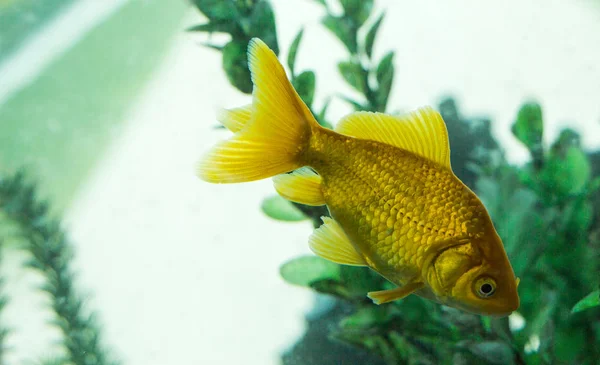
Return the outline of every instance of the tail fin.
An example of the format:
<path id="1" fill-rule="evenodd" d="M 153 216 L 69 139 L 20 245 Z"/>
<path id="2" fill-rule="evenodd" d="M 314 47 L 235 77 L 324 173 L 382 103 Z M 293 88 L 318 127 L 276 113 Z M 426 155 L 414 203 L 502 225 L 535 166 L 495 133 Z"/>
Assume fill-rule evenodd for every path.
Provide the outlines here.
<path id="1" fill-rule="evenodd" d="M 217 117 L 217 120 L 224 126 L 231 131 L 235 133 L 242 129 L 252 117 L 252 112 L 253 108 L 252 104 L 246 106 L 233 109 L 225 109 L 221 111 Z"/>
<path id="2" fill-rule="evenodd" d="M 198 175 L 205 181 L 216 183 L 235 183 L 262 179 L 290 171 L 303 166 L 302 154 L 308 145 L 312 127 L 318 125 L 307 106 L 302 101 L 288 80 L 285 72 L 274 53 L 260 40 L 255 38 L 250 41 L 248 55 L 250 69 L 254 86 L 252 107 L 245 110 L 251 113 L 249 119 L 243 123 L 236 122 L 232 130 L 237 130 L 233 137 L 226 141 L 220 143 L 209 152 L 199 164 Z"/>

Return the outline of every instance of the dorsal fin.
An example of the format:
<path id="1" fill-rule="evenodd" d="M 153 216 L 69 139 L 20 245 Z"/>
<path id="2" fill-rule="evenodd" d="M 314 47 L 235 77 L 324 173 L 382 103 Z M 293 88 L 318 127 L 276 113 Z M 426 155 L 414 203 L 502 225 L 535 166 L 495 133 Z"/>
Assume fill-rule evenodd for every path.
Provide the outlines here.
<path id="1" fill-rule="evenodd" d="M 321 177 L 309 168 L 303 167 L 291 173 L 278 175 L 273 178 L 275 188 L 279 195 L 291 201 L 312 206 L 321 206 L 326 204 L 325 199 L 321 190 Z"/>
<path id="2" fill-rule="evenodd" d="M 424 107 L 403 116 L 394 116 L 382 113 L 364 112 L 355 112 L 342 119 L 337 125 L 335 130 L 340 133 L 364 139 L 374 140 L 401 148 L 450 168 L 450 152 L 447 129 L 441 115 L 430 107 Z"/>

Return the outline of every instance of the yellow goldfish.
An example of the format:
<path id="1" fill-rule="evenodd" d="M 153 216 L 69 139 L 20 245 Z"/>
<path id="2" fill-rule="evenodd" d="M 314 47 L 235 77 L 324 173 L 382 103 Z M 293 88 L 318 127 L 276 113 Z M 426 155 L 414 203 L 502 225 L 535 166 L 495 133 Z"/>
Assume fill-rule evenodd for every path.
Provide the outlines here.
<path id="1" fill-rule="evenodd" d="M 371 292 L 366 294 L 377 304 L 393 301 L 413 293 L 442 304 L 477 314 L 501 316 L 507 315 L 519 308 L 518 283 L 501 241 L 484 206 L 475 194 L 454 175 L 450 165 L 450 151 L 446 127 L 441 115 L 427 106 L 402 117 L 370 112 L 355 112 L 342 119 L 333 130 L 321 127 L 293 88 L 275 54 L 258 38 L 249 43 L 249 65 L 254 86 L 252 104 L 241 108 L 225 110 L 218 119 L 235 134 L 231 138 L 218 144 L 200 161 L 198 173 L 203 180 L 214 183 L 239 183 L 272 177 L 277 193 L 292 201 L 313 206 L 327 205 L 332 218 L 324 217 L 322 226 L 314 231 L 309 240 L 309 247 L 319 256 L 340 264 L 367 266 L 397 286 L 393 289 Z"/>

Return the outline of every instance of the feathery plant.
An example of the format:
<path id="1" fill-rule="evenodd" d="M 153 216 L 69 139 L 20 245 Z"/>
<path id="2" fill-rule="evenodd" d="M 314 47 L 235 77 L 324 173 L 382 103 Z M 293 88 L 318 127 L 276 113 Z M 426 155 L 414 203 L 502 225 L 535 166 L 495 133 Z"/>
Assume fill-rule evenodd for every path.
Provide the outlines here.
<path id="1" fill-rule="evenodd" d="M 68 241 L 59 221 L 48 215 L 48 204 L 37 198 L 35 185 L 27 180 L 23 171 L 10 176 L 0 176 L 0 217 L 2 221 L 14 226 L 17 230 L 8 230 L 11 239 L 16 239 L 22 243 L 22 248 L 30 254 L 30 258 L 26 263 L 27 267 L 38 271 L 44 276 L 45 282 L 39 289 L 49 295 L 55 317 L 51 323 L 60 329 L 63 336 L 61 344 L 66 353 L 64 358 L 54 359 L 50 363 L 63 364 L 92 365 L 116 364 L 101 343 L 100 329 L 95 315 L 88 312 L 83 299 L 76 291 L 74 283 L 75 274 L 69 265 L 73 257 L 72 248 Z M 0 340 L 6 335 L 6 330 L 0 330 Z M 0 300 L 0 310 L 5 301 Z"/>
<path id="2" fill-rule="evenodd" d="M 0 364 L 5 364 L 4 355 L 6 350 L 5 345 L 5 339 L 9 333 L 8 329 L 0 320 Z M 3 310 L 7 303 L 7 297 L 3 293 L 3 284 L 4 280 L 0 276 L 0 318 L 1 318 Z M 2 246 L 3 241 L 0 238 L 0 264 L 2 263 L 3 245 Z"/>
<path id="3" fill-rule="evenodd" d="M 506 161 L 501 147 L 491 133 L 491 120 L 484 118 L 465 118 L 452 98 L 442 100 L 438 108 L 447 124 L 452 150 L 452 166 L 456 174 L 482 198 L 492 217 L 520 280 L 521 308 L 510 319 L 471 315 L 412 296 L 386 305 L 376 306 L 364 295 L 368 291 L 392 288 L 390 284 L 368 269 L 338 265 L 313 255 L 293 259 L 281 266 L 281 275 L 287 281 L 335 298 L 332 309 L 310 319 L 308 333 L 283 359 L 284 364 L 333 364 L 343 362 L 409 364 L 595 364 L 600 355 L 600 295 L 599 289 L 600 221 L 597 207 L 600 203 L 600 178 L 593 176 L 594 167 L 580 144 L 577 132 L 566 128 L 548 149 L 542 142 L 544 124 L 541 105 L 528 101 L 518 111 L 512 129 L 513 135 L 530 151 L 531 161 L 523 166 L 513 166 Z M 326 9 L 321 24 L 342 43 L 347 52 L 347 58 L 337 64 L 341 77 L 360 97 L 337 95 L 355 110 L 386 112 L 394 76 L 394 51 L 388 51 L 381 60 L 374 60 L 373 51 L 384 16 L 373 14 L 373 0 L 338 0 L 342 13 L 336 15 L 325 0 L 314 0 Z M 207 16 L 209 23 L 191 29 L 196 31 L 230 33 L 231 41 L 224 46 L 208 45 L 223 52 L 224 70 L 233 86 L 246 93 L 251 93 L 252 88 L 245 58 L 247 43 L 251 37 L 260 37 L 279 54 L 273 13 L 267 0 L 227 1 L 193 0 L 199 10 Z M 304 33 L 300 30 L 289 48 L 287 59 L 293 85 L 321 124 L 331 129 L 326 113 L 330 98 L 326 99 L 321 110 L 316 112 L 313 105 L 316 75 L 313 69 L 297 73 L 295 61 Z M 276 195 L 263 201 L 262 210 L 272 218 L 283 221 L 311 219 L 315 228 L 321 224 L 321 216 L 328 215 L 327 209 L 291 203 Z M 232 56 L 225 51 L 231 43 L 236 43 L 235 69 L 225 60 Z M 242 25 L 257 23 L 256 19 L 264 21 L 262 27 L 254 28 Z M 339 342 L 353 345 L 356 350 L 350 351 Z"/>

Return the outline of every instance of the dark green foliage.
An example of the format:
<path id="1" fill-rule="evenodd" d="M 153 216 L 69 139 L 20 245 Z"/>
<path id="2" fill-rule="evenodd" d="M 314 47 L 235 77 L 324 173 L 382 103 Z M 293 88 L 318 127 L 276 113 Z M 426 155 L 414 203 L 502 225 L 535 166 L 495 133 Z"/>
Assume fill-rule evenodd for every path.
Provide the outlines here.
<path id="1" fill-rule="evenodd" d="M 519 169 L 504 163 L 498 168 L 481 176 L 478 184 L 487 186 L 479 191 L 495 222 L 517 274 L 522 277 L 520 313 L 527 319 L 528 323 L 521 335 L 517 337 L 517 345 L 522 347 L 530 336 L 540 336 L 540 351 L 536 354 L 528 355 L 526 359 L 534 363 L 572 363 L 591 364 L 592 359 L 600 358 L 598 325 L 599 313 L 591 311 L 575 315 L 571 315 L 571 309 L 577 301 L 598 287 L 598 251 L 591 240 L 591 220 L 593 216 L 592 192 L 589 188 L 590 163 L 588 157 L 580 148 L 577 135 L 573 131 L 565 130 L 553 144 L 549 151 L 538 156 L 534 151 L 545 151 L 541 145 L 532 150 L 532 162 Z M 529 119 L 528 127 L 513 128 L 513 132 L 528 147 L 537 145 L 536 138 L 521 138 L 525 135 L 531 136 L 540 135 L 543 128 L 538 117 Z M 525 110 L 531 112 L 533 104 L 526 104 L 519 113 L 519 118 L 523 116 Z M 533 114 L 541 117 L 541 111 L 535 106 Z"/>
<path id="2" fill-rule="evenodd" d="M 346 82 L 353 88 L 363 95 L 364 100 L 355 100 L 346 96 L 341 96 L 342 100 L 346 101 L 356 110 L 363 110 L 384 112 L 386 110 L 394 75 L 394 67 L 393 62 L 394 52 L 390 50 L 378 63 L 373 57 L 373 50 L 376 36 L 384 17 L 383 13 L 368 28 L 366 22 L 371 15 L 374 1 L 344 0 L 339 1 L 345 13 L 341 16 L 335 16 L 323 1 L 328 13 L 322 20 L 323 25 L 328 29 L 342 42 L 349 53 L 349 59 L 338 64 L 338 70 Z M 369 80 L 375 78 L 377 84 L 372 84 Z"/>
<path id="3" fill-rule="evenodd" d="M 379 87 L 375 92 L 375 99 L 376 111 L 386 111 L 387 103 L 393 82 L 394 74 L 394 69 L 393 62 L 394 52 L 390 50 L 383 58 L 380 62 L 377 67 L 376 73 L 376 77 Z"/>
<path id="4" fill-rule="evenodd" d="M 319 123 L 328 128 L 332 127 L 325 119 L 325 112 L 327 107 L 327 103 L 325 104 L 321 113 L 316 113 L 313 108 L 313 102 L 316 83 L 316 76 L 313 70 L 307 70 L 298 74 L 296 68 L 296 58 L 303 34 L 303 29 L 301 29 L 293 40 L 288 53 L 287 63 L 291 73 L 291 82 L 301 98 L 309 108 Z"/>
<path id="5" fill-rule="evenodd" d="M 375 39 L 376 36 L 385 14 L 381 14 L 380 16 L 370 29 L 365 39 L 365 51 L 368 57 L 371 58 Z"/>
<path id="6" fill-rule="evenodd" d="M 520 140 L 529 150 L 531 154 L 533 163 L 538 167 L 541 165 L 543 158 L 543 148 L 542 144 L 543 130 L 543 122 L 541 106 L 534 102 L 530 102 L 523 105 L 519 111 L 515 122 L 512 127 L 512 131 L 516 138 Z"/>
<path id="7" fill-rule="evenodd" d="M 343 319 L 346 315 L 352 311 L 352 305 L 341 301 L 336 301 L 333 307 L 322 297 L 317 297 L 317 304 L 315 308 L 327 307 L 326 311 L 316 309 L 307 315 L 307 331 L 296 345 L 288 352 L 282 356 L 282 365 L 330 365 L 349 364 L 372 365 L 385 365 L 383 359 L 375 353 L 342 341 L 330 340 L 330 333 L 332 325 Z"/>
<path id="8" fill-rule="evenodd" d="M 247 66 L 248 62 L 246 50 L 247 44 L 231 41 L 222 48 L 223 62 L 223 67 L 230 83 L 244 93 L 252 93 L 253 86 Z"/>
<path id="9" fill-rule="evenodd" d="M 248 94 L 252 92 L 252 84 L 247 62 L 247 46 L 251 38 L 256 37 L 262 39 L 277 55 L 279 51 L 274 15 L 270 3 L 266 0 L 249 0 L 245 1 L 235 0 L 192 0 L 195 5 L 208 19 L 207 23 L 188 28 L 192 31 L 215 33 L 226 33 L 231 35 L 231 41 L 224 45 L 207 44 L 208 47 L 223 51 L 223 68 L 231 84 L 239 90 Z"/>
<path id="10" fill-rule="evenodd" d="M 300 96 L 307 105 L 312 105 L 314 94 L 316 81 L 316 77 L 314 71 L 304 71 L 292 79 L 292 83 L 294 87 Z"/>
<path id="11" fill-rule="evenodd" d="M 368 89 L 368 83 L 366 71 L 358 61 L 353 60 L 349 61 L 345 61 L 338 64 L 338 69 L 340 73 L 347 83 L 361 93 L 365 93 Z"/>
<path id="12" fill-rule="evenodd" d="M 5 327 L 0 320 L 0 365 L 5 363 L 4 359 L 4 355 L 6 350 L 5 344 L 5 340 L 10 331 Z M 7 303 L 7 297 L 2 293 L 3 285 L 3 281 L 0 277 L 0 317 L 4 308 Z M 0 238 L 0 264 L 2 261 L 2 244 L 3 242 Z"/>
<path id="13" fill-rule="evenodd" d="M 491 120 L 483 118 L 467 118 L 460 113 L 454 99 L 450 98 L 446 98 L 440 103 L 438 108 L 446 124 L 449 131 L 449 140 L 451 148 L 451 166 L 456 175 L 460 177 L 465 184 L 472 188 L 474 187 L 478 172 L 484 171 L 488 171 L 499 165 L 503 159 L 503 154 L 497 143 L 491 135 Z"/>
<path id="14" fill-rule="evenodd" d="M 302 28 L 297 34 L 292 43 L 289 50 L 287 60 L 288 66 L 292 75 L 293 78 L 296 74 L 295 69 L 296 56 L 297 54 L 299 45 L 302 39 L 304 31 Z"/>
<path id="15" fill-rule="evenodd" d="M 60 363 L 69 363 L 77 365 L 91 365 L 114 364 L 100 343 L 100 331 L 95 314 L 86 314 L 84 301 L 76 292 L 74 286 L 74 274 L 70 266 L 73 255 L 71 246 L 60 226 L 60 222 L 48 216 L 48 204 L 39 200 L 36 196 L 36 187 L 31 183 L 27 182 L 23 173 L 18 173 L 12 176 L 0 177 L 0 211 L 3 217 L 18 227 L 19 237 L 24 243 L 24 248 L 31 254 L 31 259 L 27 262 L 27 266 L 42 273 L 47 280 L 40 289 L 48 293 L 56 316 L 53 322 L 63 332 L 63 344 L 67 352 L 67 357 Z"/>

